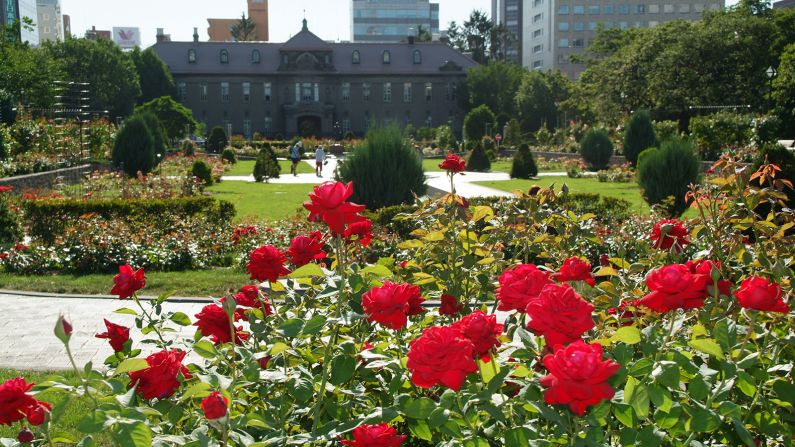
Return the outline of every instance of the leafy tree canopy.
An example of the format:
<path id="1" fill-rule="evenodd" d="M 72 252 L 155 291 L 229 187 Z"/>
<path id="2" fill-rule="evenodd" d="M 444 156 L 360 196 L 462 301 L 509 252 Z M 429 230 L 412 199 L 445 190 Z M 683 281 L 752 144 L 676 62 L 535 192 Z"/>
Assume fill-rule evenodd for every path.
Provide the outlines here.
<path id="1" fill-rule="evenodd" d="M 174 80 L 168 67 L 151 48 L 142 51 L 136 47 L 130 54 L 138 75 L 141 89 L 141 95 L 138 99 L 139 105 L 164 96 L 175 97 L 176 89 Z"/>

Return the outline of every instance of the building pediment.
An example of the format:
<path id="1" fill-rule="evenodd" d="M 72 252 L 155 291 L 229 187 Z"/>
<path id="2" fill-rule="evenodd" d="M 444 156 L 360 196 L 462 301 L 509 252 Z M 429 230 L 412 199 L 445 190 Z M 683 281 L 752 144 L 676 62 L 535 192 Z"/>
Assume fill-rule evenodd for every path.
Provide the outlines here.
<path id="1" fill-rule="evenodd" d="M 449 60 L 447 60 L 444 64 L 439 67 L 439 70 L 445 72 L 456 72 L 464 70 L 461 66 L 454 62 Z"/>

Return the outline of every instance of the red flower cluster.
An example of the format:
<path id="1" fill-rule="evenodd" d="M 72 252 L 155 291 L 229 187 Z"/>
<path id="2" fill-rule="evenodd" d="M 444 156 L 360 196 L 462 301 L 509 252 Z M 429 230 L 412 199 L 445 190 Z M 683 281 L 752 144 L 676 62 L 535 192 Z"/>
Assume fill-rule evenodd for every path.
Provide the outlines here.
<path id="1" fill-rule="evenodd" d="M 628 301 L 622 301 L 617 308 L 610 308 L 606 311 L 608 315 L 616 315 L 619 323 L 623 326 L 630 326 L 633 324 L 633 320 L 638 317 L 638 312 L 628 308 L 633 307 L 637 309 L 640 305 L 638 304 L 639 300 L 632 300 Z"/>
<path id="2" fill-rule="evenodd" d="M 107 331 L 102 333 L 96 334 L 95 338 L 108 339 L 111 346 L 115 352 L 120 352 L 124 351 L 124 346 L 130 337 L 130 328 L 115 324 L 104 318 L 104 321 Z"/>
<path id="3" fill-rule="evenodd" d="M 514 267 L 502 273 L 499 279 L 500 286 L 496 292 L 496 297 L 499 302 L 497 310 L 504 311 L 516 310 L 524 313 L 529 302 L 537 297 L 545 285 L 553 283 L 548 272 L 538 269 L 535 265 L 523 264 Z"/>
<path id="4" fill-rule="evenodd" d="M 218 419 L 227 415 L 229 400 L 222 393 L 215 391 L 211 393 L 201 401 L 201 408 L 208 420 Z"/>
<path id="5" fill-rule="evenodd" d="M 372 240 L 372 223 L 370 219 L 364 218 L 357 222 L 353 223 L 344 231 L 343 236 L 346 240 L 350 241 L 354 240 L 359 242 L 362 247 L 368 247 Z"/>
<path id="6" fill-rule="evenodd" d="M 424 300 L 421 296 L 419 287 L 409 284 L 398 284 L 386 281 L 381 287 L 374 287 L 363 295 L 361 303 L 369 321 L 379 323 L 393 330 L 399 330 L 405 328 L 408 316 L 423 314 L 426 310 L 421 306 Z"/>
<path id="7" fill-rule="evenodd" d="M 119 267 L 119 273 L 113 279 L 114 285 L 111 291 L 111 294 L 118 295 L 120 299 L 130 298 L 137 291 L 145 287 L 146 283 L 146 278 L 143 269 L 134 270 L 130 265 L 126 264 Z"/>
<path id="8" fill-rule="evenodd" d="M 527 326 L 534 334 L 544 336 L 547 346 L 553 348 L 559 345 L 565 345 L 580 339 L 583 333 L 593 328 L 594 324 L 592 317 L 594 306 L 586 301 L 568 284 L 549 284 L 544 287 L 539 296 L 528 304 L 526 310 L 530 320 Z"/>
<path id="9" fill-rule="evenodd" d="M 180 387 L 179 377 L 180 373 L 185 379 L 190 379 L 192 376 L 182 362 L 185 356 L 185 352 L 178 350 L 164 350 L 149 355 L 146 359 L 149 367 L 145 369 L 129 373 L 131 387 L 137 385 L 137 391 L 145 399 L 164 399 L 170 397 Z"/>
<path id="10" fill-rule="evenodd" d="M 459 303 L 456 297 L 451 295 L 443 294 L 441 297 L 441 304 L 439 310 L 440 315 L 444 315 L 453 316 L 458 314 L 462 309 L 463 305 Z"/>
<path id="11" fill-rule="evenodd" d="M 300 235 L 293 238 L 290 245 L 287 254 L 293 264 L 297 267 L 303 266 L 315 260 L 319 260 L 325 258 L 327 254 L 323 251 L 324 243 L 321 232 L 313 232 L 306 236 Z"/>
<path id="12" fill-rule="evenodd" d="M 291 273 L 284 265 L 286 261 L 285 254 L 269 244 L 258 248 L 251 252 L 249 256 L 249 261 L 247 265 L 247 269 L 250 275 L 250 279 L 260 281 L 268 281 L 273 282 L 277 281 L 279 277 Z"/>
<path id="13" fill-rule="evenodd" d="M 464 317 L 460 320 L 452 325 L 452 328 L 459 330 L 462 336 L 471 341 L 474 346 L 473 355 L 480 358 L 486 362 L 490 361 L 490 352 L 501 345 L 497 338 L 503 333 L 504 326 L 497 323 L 496 315 L 488 315 L 480 310 L 477 310 L 471 314 Z"/>
<path id="14" fill-rule="evenodd" d="M 474 360 L 475 347 L 472 341 L 463 336 L 459 330 L 449 326 L 435 326 L 424 330 L 422 334 L 411 342 L 407 357 L 407 367 L 412 374 L 411 380 L 416 385 L 423 388 L 430 388 L 436 385 L 442 385 L 456 391 L 460 390 L 468 374 L 476 372 L 478 368 Z"/>
<path id="15" fill-rule="evenodd" d="M 407 437 L 406 435 L 397 435 L 394 428 L 385 423 L 380 424 L 365 424 L 358 427 L 353 430 L 353 440 L 343 440 L 340 442 L 344 445 L 354 447 L 400 447 Z"/>
<path id="16" fill-rule="evenodd" d="M 712 277 L 713 272 L 716 272 L 716 276 L 720 275 L 721 264 L 719 261 L 707 260 L 701 260 L 697 261 L 687 261 L 685 265 L 690 269 L 691 273 L 703 275 L 707 276 L 709 279 L 707 282 L 706 294 L 710 296 L 714 295 L 714 288 L 716 284 Z M 732 283 L 730 281 L 718 279 L 717 283 L 718 295 L 730 296 Z"/>
<path id="17" fill-rule="evenodd" d="M 653 247 L 662 250 L 668 250 L 672 248 L 677 252 L 681 252 L 684 247 L 690 244 L 689 235 L 688 231 L 683 222 L 673 219 L 664 219 L 657 223 L 653 228 L 650 238 L 653 243 Z"/>
<path id="18" fill-rule="evenodd" d="M 591 264 L 578 257 L 571 257 L 566 259 L 561 267 L 560 272 L 552 275 L 554 279 L 560 282 L 577 281 L 583 281 L 593 287 L 595 284 L 595 280 L 591 272 Z"/>
<path id="19" fill-rule="evenodd" d="M 687 265 L 681 264 L 673 264 L 653 270 L 646 275 L 646 283 L 651 292 L 638 301 L 638 305 L 645 307 L 656 312 L 667 312 L 677 309 L 693 309 L 703 307 L 705 299 L 708 295 L 708 285 L 712 282 L 709 275 L 693 273 Z"/>
<path id="20" fill-rule="evenodd" d="M 568 405 L 571 411 L 580 416 L 584 414 L 588 406 L 596 405 L 602 401 L 613 397 L 615 391 L 607 381 L 621 366 L 612 360 L 603 360 L 603 352 L 600 344 L 587 344 L 580 340 L 565 347 L 559 346 L 554 353 L 544 357 L 543 364 L 550 373 L 539 381 L 541 385 L 548 388 L 544 393 L 545 402 L 549 404 L 561 404 Z"/>
<path id="21" fill-rule="evenodd" d="M 309 220 L 314 221 L 322 221 L 326 223 L 333 234 L 343 234 L 347 226 L 363 219 L 358 213 L 364 210 L 365 206 L 347 202 L 354 192 L 352 183 L 345 184 L 341 182 L 326 182 L 320 185 L 315 186 L 313 191 L 310 195 L 310 201 L 305 202 L 303 206 L 310 212 Z"/>
<path id="22" fill-rule="evenodd" d="M 769 280 L 761 277 L 751 276 L 742 281 L 739 289 L 734 293 L 738 301 L 743 308 L 765 311 L 784 313 L 789 313 L 789 308 L 782 298 L 782 291 L 779 284 L 770 282 Z"/>
<path id="23" fill-rule="evenodd" d="M 234 245 L 238 245 L 241 239 L 248 236 L 257 235 L 258 233 L 257 227 L 252 225 L 248 225 L 246 226 L 240 226 L 235 228 L 232 235 L 231 240 Z"/>
<path id="24" fill-rule="evenodd" d="M 260 292 L 258 287 L 253 285 L 246 285 L 241 288 L 241 291 L 234 296 L 237 305 L 241 307 L 258 308 L 262 310 L 265 315 L 272 315 L 273 311 L 267 298 L 264 294 L 260 297 Z M 224 303 L 227 297 L 223 297 L 220 302 Z"/>
<path id="25" fill-rule="evenodd" d="M 466 168 L 466 162 L 459 156 L 448 152 L 444 161 L 439 164 L 439 169 L 440 168 L 454 174 L 457 173 L 464 172 Z"/>
<path id="26" fill-rule="evenodd" d="M 197 320 L 194 324 L 201 332 L 205 336 L 210 337 L 215 344 L 227 343 L 231 342 L 232 337 L 229 317 L 221 306 L 214 304 L 206 305 L 196 316 Z M 242 332 L 242 327 L 235 327 L 235 343 L 239 344 L 241 340 L 248 340 L 249 334 Z M 234 321 L 238 321 L 245 317 L 240 309 L 234 313 Z"/>
<path id="27" fill-rule="evenodd" d="M 14 189 L 14 187 L 10 185 L 6 186 L 0 186 L 0 193 L 5 193 L 9 192 Z"/>
<path id="28" fill-rule="evenodd" d="M 39 401 L 26 393 L 35 385 L 32 383 L 26 383 L 25 378 L 17 378 L 8 380 L 0 385 L 0 425 L 9 425 L 26 417 L 29 423 L 34 426 L 40 425 L 46 421 L 46 417 L 51 408 L 48 403 Z"/>

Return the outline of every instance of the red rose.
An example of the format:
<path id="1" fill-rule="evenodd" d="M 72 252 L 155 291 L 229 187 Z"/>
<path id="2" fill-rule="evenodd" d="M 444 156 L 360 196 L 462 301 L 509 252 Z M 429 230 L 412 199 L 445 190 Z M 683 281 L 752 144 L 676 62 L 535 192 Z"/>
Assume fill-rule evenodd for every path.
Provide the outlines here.
<path id="1" fill-rule="evenodd" d="M 751 276 L 742 281 L 739 290 L 734 291 L 739 303 L 743 308 L 783 313 L 789 313 L 789 308 L 782 298 L 782 290 L 779 284 L 770 282 L 769 280 L 761 277 Z"/>
<path id="2" fill-rule="evenodd" d="M 565 260 L 559 272 L 552 275 L 554 279 L 560 282 L 575 281 L 583 281 L 593 287 L 595 285 L 595 281 L 591 271 L 591 264 L 577 257 L 572 257 Z"/>
<path id="3" fill-rule="evenodd" d="M 520 312 L 524 312 L 529 302 L 537 297 L 545 285 L 552 284 L 549 273 L 538 269 L 535 265 L 523 264 L 514 267 L 504 272 L 499 278 L 500 287 L 496 290 L 496 297 L 499 302 L 498 310 L 505 311 L 516 310 Z"/>
<path id="4" fill-rule="evenodd" d="M 531 320 L 527 326 L 535 335 L 543 335 L 546 341 L 546 345 L 552 348 L 558 345 L 565 345 L 579 339 L 583 333 L 593 328 L 594 324 L 592 316 L 594 306 L 586 301 L 568 284 L 551 284 L 544 287 L 537 299 L 530 302 L 527 307 L 526 311 Z"/>
<path id="5" fill-rule="evenodd" d="M 107 339 L 115 352 L 120 352 L 124 350 L 125 343 L 129 340 L 130 328 L 115 324 L 105 319 L 104 321 L 107 331 L 102 333 L 96 334 L 95 338 Z"/>
<path id="6" fill-rule="evenodd" d="M 442 315 L 446 315 L 453 316 L 459 313 L 462 309 L 463 305 L 459 303 L 456 297 L 451 295 L 443 294 L 441 297 L 441 304 L 438 312 Z"/>
<path id="7" fill-rule="evenodd" d="M 454 323 L 452 327 L 460 331 L 462 335 L 473 343 L 474 347 L 473 355 L 479 357 L 484 361 L 489 362 L 491 351 L 501 345 L 497 338 L 503 333 L 504 326 L 497 323 L 496 315 L 488 315 L 480 310 L 477 310 L 471 314 Z"/>
<path id="8" fill-rule="evenodd" d="M 714 295 L 715 280 L 713 282 L 712 275 L 714 271 L 719 278 L 721 265 L 720 261 L 706 260 L 693 261 L 689 259 L 685 265 L 690 269 L 691 273 L 703 275 L 710 279 L 707 282 L 706 294 L 711 296 Z M 718 295 L 730 296 L 732 283 L 726 280 L 718 279 L 717 283 L 718 291 Z"/>
<path id="9" fill-rule="evenodd" d="M 435 326 L 424 330 L 421 336 L 411 342 L 408 354 L 407 367 L 412 374 L 411 380 L 416 385 L 423 388 L 429 388 L 435 385 L 442 385 L 456 391 L 460 389 L 469 374 L 478 371 L 473 354 L 475 348 L 473 343 L 462 335 L 460 331 L 448 326 Z"/>
<path id="10" fill-rule="evenodd" d="M 149 355 L 146 359 L 149 367 L 145 369 L 129 373 L 131 387 L 137 385 L 137 391 L 145 399 L 164 399 L 173 395 L 180 385 L 178 378 L 180 374 L 186 379 L 190 379 L 192 376 L 186 367 L 181 364 L 185 356 L 185 352 L 178 350 L 164 350 Z"/>
<path id="11" fill-rule="evenodd" d="M 218 419 L 224 417 L 227 413 L 229 400 L 221 393 L 215 390 L 201 401 L 201 408 L 208 420 Z"/>
<path id="12" fill-rule="evenodd" d="M 682 264 L 674 264 L 655 269 L 648 273 L 646 277 L 646 283 L 651 292 L 638 301 L 638 305 L 645 307 L 656 312 L 667 312 L 677 309 L 691 309 L 703 307 L 704 301 L 707 296 L 707 285 L 711 280 L 707 275 L 693 274 L 687 266 Z"/>
<path id="13" fill-rule="evenodd" d="M 291 273 L 284 265 L 286 261 L 285 254 L 269 244 L 258 248 L 251 252 L 249 256 L 249 261 L 247 265 L 247 269 L 250 275 L 250 279 L 260 281 L 268 281 L 273 282 L 277 281 L 279 277 Z"/>
<path id="14" fill-rule="evenodd" d="M 374 287 L 362 296 L 362 305 L 369 321 L 379 323 L 394 330 L 403 329 L 407 323 L 407 316 L 425 312 L 420 303 L 424 301 L 420 294 L 419 287 L 408 284 L 398 284 L 386 281 L 381 287 Z"/>
<path id="15" fill-rule="evenodd" d="M 215 304 L 211 304 L 204 307 L 201 312 L 195 315 L 197 321 L 192 325 L 197 326 L 203 336 L 210 337 L 215 344 L 227 343 L 231 341 L 231 330 L 229 317 L 221 306 Z M 248 340 L 248 334 L 242 332 L 242 327 L 235 327 L 235 334 L 236 338 L 235 343 L 239 344 L 241 340 Z M 242 311 L 239 310 L 234 313 L 234 322 L 243 318 Z"/>
<path id="16" fill-rule="evenodd" d="M 231 240 L 234 245 L 238 245 L 241 239 L 250 235 L 257 235 L 258 231 L 256 226 L 248 225 L 250 226 L 241 226 L 234 229 L 233 234 Z"/>
<path id="17" fill-rule="evenodd" d="M 324 243 L 320 232 L 312 232 L 307 236 L 299 235 L 292 239 L 290 247 L 287 253 L 291 261 L 295 266 L 300 267 L 313 261 L 325 258 L 326 254 L 323 250 Z"/>
<path id="18" fill-rule="evenodd" d="M 0 193 L 6 193 L 14 189 L 14 187 L 10 185 L 8 186 L 0 186 Z"/>
<path id="19" fill-rule="evenodd" d="M 120 299 L 130 298 L 137 291 L 145 287 L 146 283 L 146 278 L 143 269 L 134 270 L 130 265 L 126 264 L 119 267 L 119 273 L 113 278 L 114 286 L 111 291 L 111 294 L 118 295 Z"/>
<path id="20" fill-rule="evenodd" d="M 456 173 L 464 172 L 466 169 L 466 162 L 459 156 L 448 152 L 444 161 L 439 164 L 439 168 L 455 174 Z"/>
<path id="21" fill-rule="evenodd" d="M 25 410 L 27 420 L 30 425 L 35 426 L 39 426 L 45 423 L 49 414 L 51 410 L 51 405 L 45 402 L 38 401 L 36 405 L 32 405 Z"/>
<path id="22" fill-rule="evenodd" d="M 568 405 L 572 412 L 580 416 L 584 414 L 588 406 L 597 405 L 602 401 L 611 399 L 616 392 L 607 381 L 621 366 L 612 360 L 602 360 L 603 352 L 600 344 L 587 344 L 579 340 L 565 347 L 558 347 L 553 354 L 546 355 L 543 360 L 543 364 L 550 373 L 539 381 L 541 385 L 548 388 L 544 393 L 545 402 L 549 404 L 563 404 Z"/>
<path id="23" fill-rule="evenodd" d="M 35 438 L 34 433 L 32 432 L 27 428 L 23 428 L 19 433 L 17 439 L 20 443 L 31 443 Z"/>
<path id="24" fill-rule="evenodd" d="M 0 385 L 0 425 L 9 425 L 24 418 L 26 413 L 29 408 L 38 406 L 41 403 L 27 393 L 34 385 L 33 383 L 27 384 L 24 378 L 17 378 L 8 380 Z"/>
<path id="25" fill-rule="evenodd" d="M 273 315 L 273 310 L 266 296 L 260 295 L 260 291 L 258 287 L 253 285 L 247 285 L 242 287 L 240 292 L 234 296 L 234 298 L 238 306 L 243 307 L 258 308 L 263 311 L 264 315 Z M 244 318 L 244 313 L 241 309 L 240 314 L 240 318 Z M 221 303 L 225 303 L 226 297 L 221 299 Z"/>
<path id="26" fill-rule="evenodd" d="M 351 241 L 354 236 L 356 236 L 355 240 L 359 242 L 361 246 L 366 247 L 369 245 L 372 240 L 372 223 L 368 218 L 363 218 L 363 220 L 353 223 L 344 231 L 343 236 L 346 240 Z"/>
<path id="27" fill-rule="evenodd" d="M 310 195 L 310 201 L 305 202 L 304 206 L 310 213 L 310 220 L 321 220 L 328 225 L 332 233 L 337 234 L 342 234 L 345 230 L 346 226 L 352 223 L 360 221 L 362 217 L 356 213 L 365 210 L 365 206 L 351 203 L 347 201 L 353 195 L 353 183 L 345 184 L 341 182 L 326 182 L 322 184 L 315 186 L 313 191 Z"/>
<path id="28" fill-rule="evenodd" d="M 267 369 L 267 367 L 269 363 L 272 358 L 271 356 L 265 356 L 258 359 L 258 362 L 261 369 Z"/>
<path id="29" fill-rule="evenodd" d="M 353 430 L 353 440 L 342 440 L 341 444 L 353 447 L 399 447 L 407 437 L 406 435 L 397 435 L 394 428 L 385 423 L 372 425 L 370 424 L 365 424 L 358 427 Z"/>
<path id="30" fill-rule="evenodd" d="M 690 244 L 688 231 L 683 222 L 673 219 L 664 219 L 657 223 L 653 228 L 650 238 L 653 243 L 653 247 L 662 250 L 668 250 L 672 248 L 677 252 L 681 252 L 685 246 Z"/>
<path id="31" fill-rule="evenodd" d="M 610 308 L 606 311 L 608 315 L 615 315 L 619 323 L 623 326 L 629 326 L 633 325 L 634 321 L 640 314 L 635 310 L 629 308 L 631 307 L 636 309 L 639 307 L 638 300 L 630 300 L 628 301 L 623 301 L 620 303 L 618 308 Z"/>

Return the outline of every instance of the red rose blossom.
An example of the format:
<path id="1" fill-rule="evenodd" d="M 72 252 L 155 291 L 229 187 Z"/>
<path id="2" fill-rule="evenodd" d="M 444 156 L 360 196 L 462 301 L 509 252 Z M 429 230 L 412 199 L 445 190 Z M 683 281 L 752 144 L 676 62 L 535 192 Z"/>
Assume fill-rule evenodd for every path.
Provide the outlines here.
<path id="1" fill-rule="evenodd" d="M 17 440 L 21 443 L 31 443 L 35 438 L 35 437 L 34 433 L 27 428 L 23 428 L 18 434 Z"/>
<path id="2" fill-rule="evenodd" d="M 712 281 L 707 275 L 693 274 L 687 266 L 682 264 L 673 264 L 653 270 L 646 275 L 646 283 L 651 292 L 638 301 L 638 305 L 645 307 L 656 312 L 667 312 L 677 309 L 691 309 L 703 307 L 707 292 L 707 284 Z"/>
<path id="3" fill-rule="evenodd" d="M 104 321 L 107 331 L 102 333 L 96 334 L 95 338 L 108 339 L 111 346 L 115 352 L 123 352 L 125 343 L 129 340 L 130 328 L 115 324 L 105 319 Z"/>
<path id="4" fill-rule="evenodd" d="M 240 226 L 234 229 L 233 234 L 231 238 L 233 245 L 238 245 L 241 239 L 248 236 L 257 235 L 258 233 L 257 227 L 252 225 L 246 226 Z"/>
<path id="5" fill-rule="evenodd" d="M 688 231 L 683 222 L 673 219 L 664 219 L 657 223 L 653 228 L 650 238 L 653 243 L 653 247 L 662 250 L 668 250 L 672 248 L 677 252 L 681 252 L 684 247 L 690 244 Z"/>
<path id="6" fill-rule="evenodd" d="M 260 281 L 268 281 L 273 282 L 277 281 L 279 277 L 291 273 L 284 265 L 286 261 L 285 254 L 269 244 L 258 248 L 251 252 L 249 256 L 249 261 L 247 265 L 247 269 L 250 275 L 250 279 Z"/>
<path id="7" fill-rule="evenodd" d="M 300 267 L 309 263 L 315 260 L 319 260 L 325 258 L 326 254 L 323 250 L 324 243 L 320 232 L 312 232 L 307 236 L 299 235 L 292 239 L 290 247 L 287 252 L 289 258 L 296 267 Z"/>
<path id="8" fill-rule="evenodd" d="M 551 284 L 544 287 L 537 299 L 530 302 L 526 310 L 530 320 L 527 326 L 534 334 L 544 336 L 547 346 L 553 348 L 559 345 L 565 345 L 579 339 L 587 331 L 595 327 L 592 315 L 595 306 L 584 300 L 569 284 Z"/>
<path id="9" fill-rule="evenodd" d="M 120 299 L 130 298 L 137 291 L 145 287 L 146 283 L 146 278 L 143 269 L 134 270 L 130 265 L 126 264 L 119 267 L 119 273 L 113 278 L 114 286 L 111 291 L 111 294 L 118 295 Z"/>
<path id="10" fill-rule="evenodd" d="M 362 305 L 369 321 L 378 323 L 393 330 L 399 330 L 405 328 L 407 321 L 407 316 L 425 312 L 421 305 L 424 300 L 421 296 L 419 287 L 408 284 L 398 284 L 386 281 L 381 287 L 374 287 L 362 296 Z"/>
<path id="11" fill-rule="evenodd" d="M 28 408 L 37 406 L 39 403 L 34 397 L 26 394 L 35 384 L 26 382 L 24 378 L 17 378 L 8 380 L 0 385 L 0 425 L 9 425 L 24 418 Z"/>
<path id="12" fill-rule="evenodd" d="M 464 317 L 460 320 L 452 325 L 453 328 L 459 330 L 463 336 L 471 341 L 474 345 L 474 349 L 473 353 L 475 357 L 479 357 L 487 363 L 490 359 L 490 352 L 501 345 L 497 338 L 503 333 L 504 325 L 498 324 L 496 315 L 488 315 L 480 310 L 476 310 L 471 314 Z"/>
<path id="13" fill-rule="evenodd" d="M 430 388 L 436 385 L 442 385 L 456 391 L 460 389 L 469 374 L 478 371 L 473 354 L 475 348 L 473 343 L 462 335 L 460 331 L 448 326 L 435 326 L 424 330 L 422 334 L 411 342 L 408 354 L 407 367 L 412 374 L 411 379 L 414 384 L 423 388 Z"/>
<path id="14" fill-rule="evenodd" d="M 38 401 L 36 405 L 32 405 L 25 410 L 26 418 L 29 424 L 33 426 L 39 426 L 45 423 L 49 414 L 51 411 L 51 406 L 49 403 Z"/>
<path id="15" fill-rule="evenodd" d="M 5 193 L 9 192 L 14 189 L 14 187 L 10 185 L 6 186 L 0 186 L 0 193 Z"/>
<path id="16" fill-rule="evenodd" d="M 779 284 L 771 282 L 767 279 L 755 276 L 751 276 L 742 281 L 739 289 L 735 291 L 735 295 L 741 307 L 749 309 L 785 313 L 789 313 L 789 308 L 782 298 L 782 290 Z"/>
<path id="17" fill-rule="evenodd" d="M 451 173 L 458 173 L 466 171 L 466 161 L 459 156 L 448 152 L 444 161 L 439 164 L 439 169 L 440 168 Z"/>
<path id="18" fill-rule="evenodd" d="M 593 287 L 595 284 L 595 280 L 591 272 L 591 264 L 578 257 L 571 257 L 566 259 L 561 267 L 560 272 L 552 275 L 554 279 L 560 282 L 577 281 L 583 281 Z"/>
<path id="19" fill-rule="evenodd" d="M 499 302 L 497 310 L 504 311 L 516 310 L 524 313 L 528 303 L 537 297 L 545 285 L 552 284 L 549 273 L 538 269 L 535 265 L 523 264 L 514 267 L 502 273 L 499 279 L 500 286 L 496 292 L 496 297 Z"/>
<path id="20" fill-rule="evenodd" d="M 397 435 L 394 428 L 385 423 L 379 424 L 365 424 L 355 428 L 352 433 L 354 440 L 341 440 L 342 445 L 354 447 L 400 447 L 407 437 L 406 435 Z"/>
<path id="21" fill-rule="evenodd" d="M 273 315 L 273 310 L 267 298 L 264 294 L 261 295 L 258 287 L 253 285 L 246 285 L 241 288 L 241 291 L 234 296 L 237 305 L 241 307 L 257 308 L 263 311 L 264 315 Z M 240 309 L 240 318 L 244 318 L 244 311 Z M 226 297 L 221 299 L 221 303 L 225 303 Z"/>
<path id="22" fill-rule="evenodd" d="M 321 220 L 328 225 L 332 233 L 337 234 L 342 234 L 348 225 L 359 221 L 364 218 L 357 214 L 367 208 L 363 205 L 347 202 L 354 192 L 352 183 L 345 184 L 341 182 L 326 182 L 322 184 L 315 186 L 313 192 L 309 194 L 310 200 L 304 203 L 304 207 L 310 212 L 310 220 Z"/>
<path id="23" fill-rule="evenodd" d="M 719 277 L 721 265 L 720 261 L 706 260 L 693 261 L 689 259 L 685 265 L 690 269 L 691 273 L 703 275 L 709 278 L 706 285 L 705 293 L 710 296 L 714 295 L 714 291 L 715 283 L 712 278 L 713 271 L 717 271 Z M 730 296 L 732 283 L 726 280 L 718 279 L 717 283 L 718 291 L 718 295 Z"/>
<path id="24" fill-rule="evenodd" d="M 178 378 L 180 373 L 186 379 L 190 379 L 192 376 L 186 367 L 181 364 L 186 354 L 179 350 L 164 350 L 149 355 L 146 359 L 149 367 L 145 369 L 129 373 L 131 387 L 137 385 L 137 392 L 145 399 L 164 399 L 173 395 L 180 385 Z"/>
<path id="25" fill-rule="evenodd" d="M 364 218 L 357 222 L 353 223 L 344 231 L 343 236 L 346 240 L 351 241 L 354 236 L 362 247 L 368 247 L 372 240 L 372 223 L 370 219 Z"/>
<path id="26" fill-rule="evenodd" d="M 453 316 L 459 313 L 463 307 L 463 305 L 459 303 L 456 297 L 451 295 L 443 294 L 441 297 L 441 304 L 439 310 L 439 314 L 444 315 Z"/>
<path id="27" fill-rule="evenodd" d="M 229 400 L 222 393 L 215 391 L 211 393 L 201 401 L 201 408 L 208 420 L 218 419 L 226 416 L 228 409 L 228 404 Z"/>
<path id="28" fill-rule="evenodd" d="M 605 400 L 611 399 L 615 395 L 615 390 L 607 381 L 620 368 L 619 364 L 612 360 L 603 360 L 603 352 L 600 344 L 587 344 L 579 340 L 565 347 L 558 347 L 553 354 L 546 355 L 542 362 L 550 374 L 540 379 L 540 384 L 548 389 L 544 391 L 544 401 L 549 404 L 567 404 L 572 412 L 580 416 L 584 414 L 588 406 L 596 405 Z"/>
<path id="29" fill-rule="evenodd" d="M 231 330 L 229 318 L 224 310 L 221 306 L 215 304 L 211 304 L 204 307 L 201 312 L 195 315 L 197 321 L 192 325 L 197 326 L 203 336 L 210 337 L 215 344 L 228 343 L 231 341 Z M 235 327 L 235 344 L 239 344 L 241 340 L 248 340 L 248 334 L 242 332 L 242 327 Z M 242 310 L 238 309 L 234 315 L 234 321 L 240 320 L 243 316 Z"/>
<path id="30" fill-rule="evenodd" d="M 610 308 L 606 311 L 608 315 L 616 315 L 616 317 L 621 326 L 630 326 L 634 324 L 634 320 L 640 316 L 636 309 L 641 306 L 638 304 L 639 300 L 629 300 L 627 301 L 622 301 L 617 308 Z M 629 307 L 635 308 L 634 310 Z"/>

